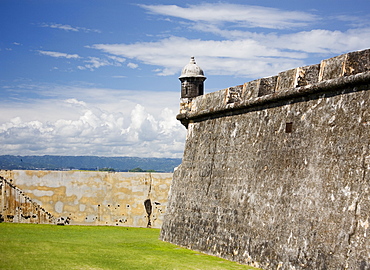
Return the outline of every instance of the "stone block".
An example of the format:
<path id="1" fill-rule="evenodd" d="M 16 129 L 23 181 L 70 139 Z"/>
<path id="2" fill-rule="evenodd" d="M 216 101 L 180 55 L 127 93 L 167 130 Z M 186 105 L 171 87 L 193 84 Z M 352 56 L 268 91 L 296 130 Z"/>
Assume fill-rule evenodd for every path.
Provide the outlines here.
<path id="1" fill-rule="evenodd" d="M 243 86 L 243 90 L 242 97 L 244 101 L 245 101 L 249 99 L 256 98 L 258 95 L 258 90 L 260 82 L 260 79 L 252 81 L 246 83 L 245 82 Z"/>
<path id="2" fill-rule="evenodd" d="M 227 98 L 228 94 L 227 96 L 228 89 L 224 89 L 219 91 L 206 94 L 206 95 L 199 96 L 193 99 L 192 102 L 191 113 L 197 113 L 203 111 L 214 111 L 217 109 L 221 109 L 225 105 Z"/>
<path id="3" fill-rule="evenodd" d="M 329 59 L 323 60 L 321 62 L 320 72 L 319 77 L 319 81 L 324 81 L 326 80 L 338 78 L 344 75 L 344 68 L 347 56 L 347 54 L 343 54 Z"/>
<path id="4" fill-rule="evenodd" d="M 296 68 L 297 69 L 286 70 L 288 71 L 280 72 L 278 75 L 277 81 L 276 92 L 277 92 L 292 88 L 296 87 L 297 81 L 297 75 L 298 69 Z"/>
<path id="5" fill-rule="evenodd" d="M 227 93 L 227 98 L 226 102 L 227 104 L 232 103 L 240 102 L 241 100 L 242 93 L 243 89 L 243 85 L 239 85 L 234 87 L 229 87 Z"/>
<path id="6" fill-rule="evenodd" d="M 317 65 L 312 65 L 298 68 L 297 86 L 300 87 L 300 86 L 304 86 L 316 83 L 319 81 L 320 64 L 315 64 Z"/>
<path id="7" fill-rule="evenodd" d="M 192 103 L 192 99 L 190 98 L 181 98 L 180 101 L 180 114 L 183 114 L 191 110 Z"/>
<path id="8" fill-rule="evenodd" d="M 272 76 L 274 77 L 269 77 L 260 79 L 260 81 L 258 93 L 258 97 L 275 93 L 275 92 L 277 81 L 278 76 Z"/>
<path id="9" fill-rule="evenodd" d="M 347 76 L 356 74 L 364 72 L 370 71 L 370 49 L 362 51 L 359 51 L 348 53 L 347 58 L 345 64 L 344 76 Z"/>

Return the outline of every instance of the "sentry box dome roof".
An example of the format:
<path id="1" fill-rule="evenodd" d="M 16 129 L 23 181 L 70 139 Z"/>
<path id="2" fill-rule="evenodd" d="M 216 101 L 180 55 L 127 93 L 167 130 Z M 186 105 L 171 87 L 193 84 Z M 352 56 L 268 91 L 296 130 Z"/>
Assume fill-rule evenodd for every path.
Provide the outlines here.
<path id="1" fill-rule="evenodd" d="M 200 77 L 205 78 L 203 70 L 196 64 L 195 59 L 193 56 L 188 64 L 182 69 L 181 76 L 178 78 L 195 77 Z"/>

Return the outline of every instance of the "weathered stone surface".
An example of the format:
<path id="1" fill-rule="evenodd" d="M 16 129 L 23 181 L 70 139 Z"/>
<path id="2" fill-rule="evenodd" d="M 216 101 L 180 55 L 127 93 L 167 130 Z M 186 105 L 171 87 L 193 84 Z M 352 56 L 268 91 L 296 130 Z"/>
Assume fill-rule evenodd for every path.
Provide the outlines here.
<path id="1" fill-rule="evenodd" d="M 62 223 L 67 220 L 69 224 L 84 225 L 110 225 L 142 227 L 150 226 L 157 228 L 161 227 L 167 204 L 167 199 L 172 177 L 172 173 L 129 173 L 119 172 L 115 173 L 78 171 L 0 171 L 0 175 L 7 179 L 12 179 L 12 183 L 28 197 L 30 201 L 37 203 L 40 207 L 55 218 L 56 223 Z M 0 214 L 18 217 L 27 205 L 22 205 L 22 196 L 13 196 L 10 189 L 7 194 L 0 188 L 1 199 L 0 204 Z M 20 219 L 12 220 L 18 222 L 31 222 L 32 219 Z M 152 205 L 150 214 L 144 203 Z M 37 223 L 45 223 L 37 220 Z"/>
<path id="2" fill-rule="evenodd" d="M 370 48 L 369 50 L 352 52 L 348 54 L 346 61 L 344 75 L 346 76 L 356 74 L 358 73 L 370 71 Z"/>
<path id="3" fill-rule="evenodd" d="M 0 222 L 32 223 L 53 224 L 57 222 L 56 218 L 50 213 L 48 212 L 41 206 L 28 197 L 24 192 L 14 185 L 12 179 L 8 180 L 1 176 L 0 177 Z"/>
<path id="4" fill-rule="evenodd" d="M 260 80 L 256 80 L 248 82 L 243 85 L 243 100 L 245 101 L 249 99 L 258 97 L 258 91 Z"/>
<path id="5" fill-rule="evenodd" d="M 277 80 L 276 92 L 296 87 L 297 83 L 297 77 L 298 69 L 293 69 L 279 73 Z"/>
<path id="6" fill-rule="evenodd" d="M 320 66 L 320 64 L 316 64 L 318 65 L 314 65 L 302 67 L 298 69 L 298 73 L 297 84 L 298 87 L 303 86 L 310 85 L 318 82 L 319 78 Z"/>
<path id="7" fill-rule="evenodd" d="M 340 77 L 344 75 L 344 71 L 345 63 L 347 57 L 347 53 L 339 56 L 328 59 L 321 61 L 320 73 L 319 77 L 319 81 L 323 81 Z"/>
<path id="8" fill-rule="evenodd" d="M 239 102 L 241 101 L 241 97 L 243 92 L 243 85 L 238 85 L 240 86 L 230 87 L 228 88 L 227 99 L 226 103 L 234 103 Z"/>
<path id="9" fill-rule="evenodd" d="M 274 93 L 276 88 L 277 80 L 278 76 L 272 76 L 274 77 L 261 78 L 260 81 L 259 87 L 258 96 L 262 96 Z"/>
<path id="10" fill-rule="evenodd" d="M 281 89 L 273 94 L 245 99 L 245 93 L 241 103 L 227 109 L 220 105 L 211 114 L 209 109 L 187 111 L 188 134 L 182 163 L 175 172 L 166 216 L 161 233 L 161 239 L 190 248 L 228 259 L 269 269 L 366 269 L 370 267 L 370 241 L 369 237 L 370 207 L 370 128 L 370 75 L 365 64 L 350 64 L 357 73 L 343 78 L 343 68 L 347 55 L 325 62 L 320 76 L 326 80 L 287 90 Z M 302 77 L 312 82 L 319 78 L 317 65 L 303 68 L 305 72 Z M 226 104 L 223 99 L 219 99 L 219 93 L 208 96 L 209 104 Z M 355 55 L 359 59 L 365 56 Z"/>

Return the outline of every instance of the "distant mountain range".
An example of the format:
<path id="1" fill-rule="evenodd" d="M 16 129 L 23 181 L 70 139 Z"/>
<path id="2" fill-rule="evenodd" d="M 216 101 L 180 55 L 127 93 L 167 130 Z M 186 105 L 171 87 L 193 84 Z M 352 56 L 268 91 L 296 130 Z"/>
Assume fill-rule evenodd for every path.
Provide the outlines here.
<path id="1" fill-rule="evenodd" d="M 2 155 L 0 157 L 0 169 L 15 170 L 87 170 L 120 171 L 145 171 L 168 172 L 173 172 L 174 168 L 180 165 L 182 159 L 178 158 L 150 158 L 128 157 L 109 157 L 87 156 L 56 156 L 52 155 L 36 156 L 24 156 Z"/>

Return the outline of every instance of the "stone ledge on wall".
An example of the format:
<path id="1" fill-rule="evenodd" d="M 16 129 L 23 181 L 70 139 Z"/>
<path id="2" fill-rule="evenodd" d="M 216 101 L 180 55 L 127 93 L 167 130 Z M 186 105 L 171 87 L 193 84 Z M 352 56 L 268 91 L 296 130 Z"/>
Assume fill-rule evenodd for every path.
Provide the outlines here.
<path id="1" fill-rule="evenodd" d="M 350 85 L 362 84 L 370 79 L 370 49 L 352 52 L 324 60 L 319 64 L 301 67 L 281 72 L 276 76 L 258 79 L 236 86 L 224 89 L 194 98 L 182 98 L 180 104 L 180 112 L 176 118 L 181 121 L 183 125 L 187 126 L 189 121 L 209 115 L 222 114 L 226 112 L 260 105 L 277 100 L 292 98 L 316 92 L 329 91 L 334 87 L 343 87 Z"/>

